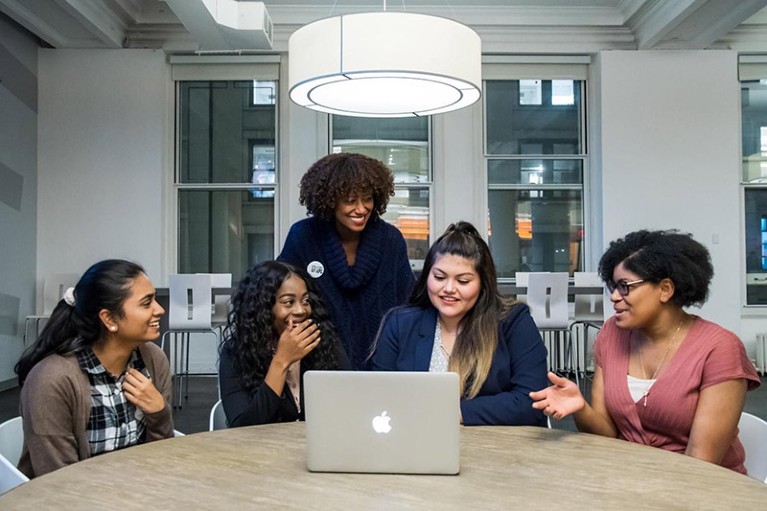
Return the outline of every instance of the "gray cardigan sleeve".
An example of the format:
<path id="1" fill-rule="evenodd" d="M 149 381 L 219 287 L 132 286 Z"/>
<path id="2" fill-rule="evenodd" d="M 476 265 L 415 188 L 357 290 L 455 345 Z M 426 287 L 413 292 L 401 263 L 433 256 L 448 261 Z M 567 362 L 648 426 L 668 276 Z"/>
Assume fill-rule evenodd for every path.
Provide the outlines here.
<path id="1" fill-rule="evenodd" d="M 145 414 L 146 432 L 146 442 L 169 438 L 174 436 L 174 429 L 171 405 L 171 377 L 168 359 L 163 351 L 154 343 L 148 342 L 140 347 L 141 354 L 152 378 L 154 385 L 164 398 L 165 406 L 161 411 L 150 414 Z"/>
<path id="2" fill-rule="evenodd" d="M 87 378 L 84 378 L 75 361 L 56 355 L 47 358 L 37 364 L 30 372 L 22 388 L 20 402 L 20 409 L 23 420 L 24 438 L 24 447 L 18 468 L 30 478 L 44 474 L 89 457 L 89 447 L 84 435 L 85 425 L 83 418 L 90 407 L 88 390 L 83 392 L 83 380 L 89 389 Z M 84 433 L 78 436 L 78 430 Z"/>

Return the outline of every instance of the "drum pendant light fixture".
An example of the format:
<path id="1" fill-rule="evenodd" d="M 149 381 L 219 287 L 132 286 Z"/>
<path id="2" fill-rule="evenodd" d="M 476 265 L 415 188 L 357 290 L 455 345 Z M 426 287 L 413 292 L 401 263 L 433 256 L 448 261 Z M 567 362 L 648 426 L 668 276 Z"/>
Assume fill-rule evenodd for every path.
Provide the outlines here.
<path id="1" fill-rule="evenodd" d="M 289 39 L 289 87 L 291 100 L 304 107 L 332 114 L 367 117 L 402 117 L 431 115 L 459 109 L 472 104 L 480 98 L 481 74 L 481 43 L 479 35 L 469 27 L 446 18 L 403 12 L 373 12 L 338 16 L 313 22 L 295 31 Z"/>

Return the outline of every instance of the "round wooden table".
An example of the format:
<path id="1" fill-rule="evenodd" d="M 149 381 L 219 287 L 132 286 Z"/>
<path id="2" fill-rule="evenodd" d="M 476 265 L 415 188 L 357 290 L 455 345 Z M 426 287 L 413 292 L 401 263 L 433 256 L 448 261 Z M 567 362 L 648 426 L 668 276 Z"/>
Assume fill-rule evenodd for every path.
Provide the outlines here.
<path id="1" fill-rule="evenodd" d="M 458 509 L 636 509 L 764 509 L 767 504 L 767 486 L 721 467 L 678 454 L 604 437 L 531 427 L 462 427 L 461 474 L 454 476 L 309 473 L 305 466 L 304 423 L 290 423 L 200 433 L 156 442 L 89 459 L 32 480 L 0 497 L 0 509 L 139 509 L 143 510 L 244 509 Z"/>

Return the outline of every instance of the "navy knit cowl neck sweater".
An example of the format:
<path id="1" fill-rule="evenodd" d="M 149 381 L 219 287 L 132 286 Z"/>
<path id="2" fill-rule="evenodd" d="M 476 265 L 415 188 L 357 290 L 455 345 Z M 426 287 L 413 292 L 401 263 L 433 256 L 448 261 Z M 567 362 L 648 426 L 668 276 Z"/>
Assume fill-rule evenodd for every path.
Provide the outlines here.
<path id="1" fill-rule="evenodd" d="M 408 297 L 414 282 L 414 277 L 409 265 L 405 241 L 398 229 L 378 218 L 370 220 L 361 235 L 354 265 L 349 267 L 334 221 L 325 221 L 311 217 L 295 223 L 291 228 L 278 259 L 304 269 L 313 277 L 331 314 L 333 322 L 354 369 L 367 369 L 370 365 L 369 357 L 374 339 L 383 315 L 391 308 L 402 304 Z"/>

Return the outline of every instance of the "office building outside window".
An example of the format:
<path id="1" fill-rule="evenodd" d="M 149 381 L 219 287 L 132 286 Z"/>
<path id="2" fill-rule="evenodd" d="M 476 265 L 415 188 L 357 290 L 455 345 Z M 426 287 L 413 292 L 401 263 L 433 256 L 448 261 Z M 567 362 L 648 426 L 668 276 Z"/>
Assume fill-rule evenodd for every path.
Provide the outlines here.
<path id="1" fill-rule="evenodd" d="M 488 185 L 488 238 L 500 279 L 514 278 L 516 272 L 544 271 L 567 272 L 582 271 L 584 260 L 584 176 L 587 164 L 584 103 L 586 80 L 543 78 L 504 79 L 494 77 L 484 82 L 485 129 L 485 157 Z"/>
<path id="2" fill-rule="evenodd" d="M 767 305 L 767 73 L 765 68 L 762 79 L 741 81 L 742 162 L 742 185 L 744 197 L 744 226 L 746 289 L 746 305 Z M 741 67 L 741 78 L 745 75 Z"/>
<path id="3" fill-rule="evenodd" d="M 175 185 L 177 191 L 178 259 L 177 271 L 181 273 L 232 273 L 235 282 L 241 278 L 247 269 L 256 263 L 274 257 L 275 192 L 278 185 L 276 150 L 278 88 L 276 80 L 249 80 L 205 81 L 178 81 L 177 88 L 177 167 Z"/>
<path id="4" fill-rule="evenodd" d="M 405 239 L 412 268 L 417 271 L 422 268 L 425 255 L 429 248 L 432 186 L 430 120 L 425 117 L 381 119 L 339 116 L 331 116 L 331 151 L 361 153 L 381 161 L 389 167 L 394 174 L 395 186 L 395 196 L 390 199 L 384 219 L 399 228 Z"/>

